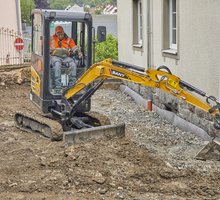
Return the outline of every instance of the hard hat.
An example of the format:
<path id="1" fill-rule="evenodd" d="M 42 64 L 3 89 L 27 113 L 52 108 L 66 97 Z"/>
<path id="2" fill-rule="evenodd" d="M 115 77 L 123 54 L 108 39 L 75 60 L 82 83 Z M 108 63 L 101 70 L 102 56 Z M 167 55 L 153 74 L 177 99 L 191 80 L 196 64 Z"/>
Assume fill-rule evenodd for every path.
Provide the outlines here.
<path id="1" fill-rule="evenodd" d="M 58 25 L 55 29 L 55 33 L 64 33 L 64 30 L 62 26 Z"/>

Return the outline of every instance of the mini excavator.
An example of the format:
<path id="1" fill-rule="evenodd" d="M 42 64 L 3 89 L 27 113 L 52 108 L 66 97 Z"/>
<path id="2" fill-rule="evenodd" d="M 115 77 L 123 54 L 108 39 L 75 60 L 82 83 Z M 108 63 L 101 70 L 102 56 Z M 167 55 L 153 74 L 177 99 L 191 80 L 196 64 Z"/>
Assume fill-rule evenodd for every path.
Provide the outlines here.
<path id="1" fill-rule="evenodd" d="M 15 120 L 18 127 L 25 130 L 37 132 L 53 140 L 61 140 L 64 133 L 81 129 L 89 130 L 92 126 L 101 126 L 98 120 L 94 119 L 92 124 L 90 117 L 84 113 L 89 112 L 91 107 L 91 96 L 101 87 L 105 80 L 110 78 L 133 82 L 147 87 L 156 88 L 183 100 L 188 103 L 208 113 L 213 116 L 214 127 L 220 130 L 220 104 L 215 97 L 211 96 L 182 80 L 178 77 L 172 74 L 170 70 L 166 66 L 162 66 L 157 69 L 150 69 L 146 70 L 141 67 L 110 59 L 108 59 L 92 64 L 92 45 L 93 41 L 92 36 L 92 19 L 90 14 L 82 12 L 79 13 L 66 11 L 44 10 L 34 10 L 31 16 L 32 22 L 32 51 L 31 86 L 30 99 L 41 111 L 45 115 L 50 115 L 50 117 L 46 117 L 42 115 L 30 113 L 23 111 L 15 113 Z M 53 68 L 49 63 L 50 53 L 49 40 L 52 30 L 56 23 L 63 24 L 65 30 L 65 25 L 70 25 L 69 32 L 81 50 L 83 58 L 77 60 L 78 64 L 76 77 L 72 77 L 67 66 L 63 65 L 61 79 L 62 87 L 58 89 L 54 83 Z M 214 138 L 209 145 L 209 150 L 218 147 L 219 142 Z M 99 37 L 101 42 L 105 40 L 105 29 L 98 27 L 100 33 Z M 203 101 L 191 93 L 194 92 L 207 99 Z M 70 83 L 71 78 L 76 80 L 75 84 Z M 205 148 L 200 156 L 208 152 Z"/>

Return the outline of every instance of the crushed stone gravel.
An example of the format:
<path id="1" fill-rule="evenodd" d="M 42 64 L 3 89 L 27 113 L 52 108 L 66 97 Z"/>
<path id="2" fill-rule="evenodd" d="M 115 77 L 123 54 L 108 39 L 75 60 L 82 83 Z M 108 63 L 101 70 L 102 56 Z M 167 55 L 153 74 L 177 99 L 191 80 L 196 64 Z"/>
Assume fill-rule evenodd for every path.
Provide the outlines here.
<path id="1" fill-rule="evenodd" d="M 220 162 L 211 160 L 202 162 L 195 159 L 196 154 L 207 144 L 207 141 L 204 141 L 200 138 L 194 134 L 190 132 L 186 132 L 176 127 L 167 121 L 160 118 L 158 114 L 153 111 L 151 112 L 146 111 L 143 107 L 138 106 L 132 99 L 131 97 L 123 93 L 119 90 L 99 89 L 92 98 L 94 100 L 92 106 L 92 110 L 99 110 L 100 113 L 106 115 L 110 118 L 113 123 L 125 122 L 126 126 L 126 131 L 127 137 L 129 137 L 138 145 L 146 148 L 150 151 L 157 154 L 166 160 L 167 164 L 173 167 L 180 169 L 190 169 L 199 168 L 200 173 L 209 171 L 210 168 L 215 169 L 220 168 Z M 106 109 L 102 109 L 103 106 Z"/>

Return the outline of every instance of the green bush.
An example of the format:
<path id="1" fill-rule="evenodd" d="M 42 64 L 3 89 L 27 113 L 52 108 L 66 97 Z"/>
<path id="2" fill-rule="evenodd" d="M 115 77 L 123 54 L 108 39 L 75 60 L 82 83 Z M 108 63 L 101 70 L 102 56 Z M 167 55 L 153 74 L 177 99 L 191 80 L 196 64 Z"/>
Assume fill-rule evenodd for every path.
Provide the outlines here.
<path id="1" fill-rule="evenodd" d="M 106 39 L 107 40 L 101 43 L 97 43 L 95 47 L 95 62 L 97 62 L 107 58 L 111 58 L 117 60 L 118 60 L 118 41 L 113 35 L 109 34 L 108 34 Z"/>

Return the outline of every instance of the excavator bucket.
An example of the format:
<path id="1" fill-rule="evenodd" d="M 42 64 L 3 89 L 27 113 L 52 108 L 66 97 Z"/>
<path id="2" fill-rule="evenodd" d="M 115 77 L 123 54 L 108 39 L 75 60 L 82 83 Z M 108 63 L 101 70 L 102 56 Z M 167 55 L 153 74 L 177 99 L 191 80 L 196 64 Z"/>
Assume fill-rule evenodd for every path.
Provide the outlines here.
<path id="1" fill-rule="evenodd" d="M 219 140 L 215 138 L 213 139 L 201 150 L 200 151 L 195 157 L 196 159 L 201 160 L 215 160 L 220 161 L 220 140 Z"/>

